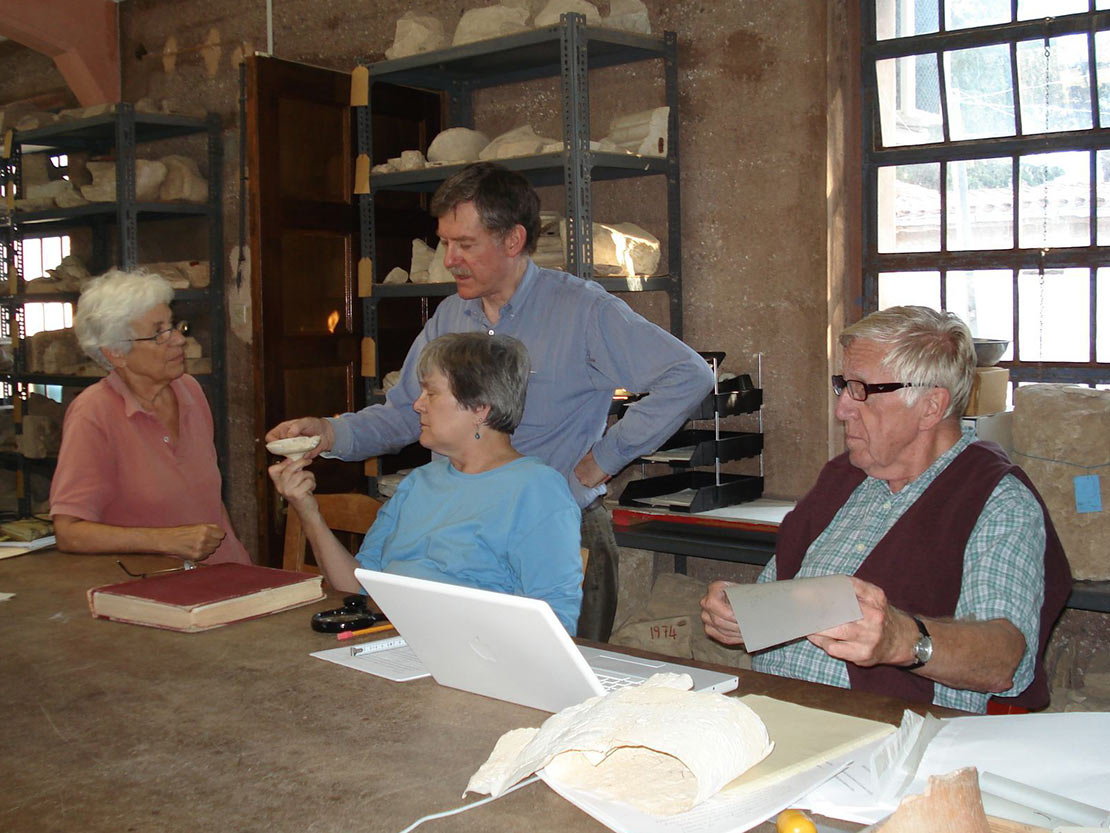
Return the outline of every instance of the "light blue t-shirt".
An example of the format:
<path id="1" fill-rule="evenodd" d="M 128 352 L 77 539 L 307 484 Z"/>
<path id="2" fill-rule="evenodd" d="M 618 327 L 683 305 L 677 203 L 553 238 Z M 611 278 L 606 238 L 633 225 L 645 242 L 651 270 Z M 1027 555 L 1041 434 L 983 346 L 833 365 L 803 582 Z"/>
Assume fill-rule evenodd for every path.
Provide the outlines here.
<path id="1" fill-rule="evenodd" d="M 356 556 L 361 566 L 370 569 L 546 600 L 571 635 L 575 634 L 581 603 L 580 512 L 563 476 L 534 457 L 522 457 L 489 471 L 473 475 L 459 472 L 444 458 L 416 469 L 401 482 L 394 496 L 384 504 Z"/>
<path id="2" fill-rule="evenodd" d="M 513 435 L 513 446 L 523 454 L 535 456 L 564 475 L 579 506 L 584 507 L 606 491 L 603 485 L 587 489 L 572 472 L 589 450 L 602 470 L 613 475 L 638 456 L 655 450 L 674 433 L 713 388 L 713 371 L 693 349 L 631 310 L 624 301 L 606 292 L 600 285 L 562 272 L 540 268 L 530 261 L 512 298 L 500 309 L 498 323 L 489 323 L 480 298 L 465 300 L 454 294 L 444 299 L 408 352 L 397 384 L 388 391 L 386 403 L 330 419 L 335 435 L 334 447 L 326 456 L 355 461 L 397 450 L 417 440 L 421 428 L 412 406 L 421 391 L 415 366 L 426 343 L 444 334 L 476 331 L 515 337 L 526 346 L 532 364 L 523 419 Z M 615 387 L 649 395 L 630 405 L 624 415 L 606 431 L 606 421 Z"/>

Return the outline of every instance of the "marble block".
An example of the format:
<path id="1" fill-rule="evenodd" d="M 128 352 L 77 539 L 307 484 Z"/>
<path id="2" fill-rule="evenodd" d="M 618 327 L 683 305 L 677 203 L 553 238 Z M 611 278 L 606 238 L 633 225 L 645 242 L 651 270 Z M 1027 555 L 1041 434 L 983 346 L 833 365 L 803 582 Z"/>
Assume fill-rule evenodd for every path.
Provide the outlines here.
<path id="1" fill-rule="evenodd" d="M 444 260 L 446 253 L 446 246 L 441 240 L 435 250 L 429 268 L 429 283 L 444 283 L 453 282 L 454 278 L 452 274 L 444 265 Z"/>
<path id="2" fill-rule="evenodd" d="M 659 239 L 633 223 L 621 223 L 615 224 L 593 223 L 593 236 L 594 275 L 603 277 L 653 275 L 658 266 L 661 254 Z M 564 220 L 561 224 L 562 238 L 565 244 L 566 234 L 566 225 Z"/>
<path id="3" fill-rule="evenodd" d="M 577 13 L 584 16 L 588 25 L 600 25 L 601 17 L 597 7 L 585 0 L 550 0 L 536 15 L 533 22 L 533 27 L 540 28 L 558 24 L 563 13 Z"/>
<path id="4" fill-rule="evenodd" d="M 610 14 L 603 22 L 604 26 L 642 34 L 650 34 L 651 30 L 647 6 L 640 0 L 610 0 Z"/>
<path id="5" fill-rule="evenodd" d="M 1012 428 L 1014 450 L 1013 461 L 1024 469 L 1046 503 L 1069 561 L 1074 578 L 1078 580 L 1110 580 L 1110 550 L 1105 546 L 1110 537 L 1110 468 L 1104 465 L 1110 461 L 1110 392 L 1057 384 L 1040 384 L 1017 387 Z M 1101 511 L 1078 511 L 1091 507 L 1077 503 L 1077 490 L 1092 484 L 1102 506 Z M 1095 477 L 1095 481 L 1076 481 L 1077 477 Z"/>
<path id="6" fill-rule="evenodd" d="M 192 260 L 190 261 L 156 262 L 141 264 L 140 268 L 148 272 L 159 275 L 168 281 L 174 289 L 205 288 L 210 284 L 210 263 L 205 260 Z"/>
<path id="7" fill-rule="evenodd" d="M 408 282 L 409 278 L 408 272 L 404 269 L 400 267 L 393 267 L 385 277 L 382 282 L 386 284 L 402 284 Z"/>
<path id="8" fill-rule="evenodd" d="M 385 52 L 386 59 L 394 59 L 439 49 L 446 46 L 446 38 L 443 24 L 438 18 L 410 10 L 401 15 L 396 24 L 394 42 Z"/>
<path id="9" fill-rule="evenodd" d="M 426 167 L 426 161 L 423 154 L 420 150 L 405 150 L 401 153 L 399 171 L 408 171 L 421 170 Z"/>
<path id="10" fill-rule="evenodd" d="M 166 167 L 167 172 L 159 191 L 159 198 L 163 201 L 177 201 L 193 203 L 205 203 L 208 199 L 208 182 L 201 174 L 197 164 L 192 158 L 176 155 L 167 155 L 160 160 Z"/>
<path id="11" fill-rule="evenodd" d="M 529 16 L 527 9 L 500 5 L 469 9 L 462 13 L 451 43 L 455 46 L 491 38 L 512 34 L 526 30 Z"/>
<path id="12" fill-rule="evenodd" d="M 412 241 L 412 254 L 409 275 L 412 283 L 429 283 L 429 271 L 435 251 L 422 240 L 418 238 Z"/>
<path id="13" fill-rule="evenodd" d="M 557 140 L 537 134 L 531 125 L 522 125 L 502 134 L 490 142 L 479 154 L 479 158 L 484 161 L 489 161 L 514 157 L 535 155 L 542 152 L 545 147 L 557 142 L 561 147 L 561 143 Z"/>
<path id="14" fill-rule="evenodd" d="M 609 134 L 601 141 L 609 141 L 624 149 L 641 155 L 666 156 L 668 147 L 668 131 L 669 107 L 665 106 L 615 117 L 610 121 Z"/>
<path id="15" fill-rule="evenodd" d="M 91 202 L 116 202 L 116 162 L 89 161 L 87 168 L 93 179 L 92 184 L 81 187 L 82 196 Z M 158 201 L 161 187 L 167 175 L 167 167 L 162 161 L 138 159 L 136 163 L 135 179 L 136 187 L 136 200 L 144 202 Z"/>
<path id="16" fill-rule="evenodd" d="M 489 144 L 489 138 L 482 132 L 463 127 L 454 127 L 440 132 L 433 140 L 428 149 L 427 158 L 429 162 L 445 164 L 474 161 L 479 159 L 480 152 Z"/>

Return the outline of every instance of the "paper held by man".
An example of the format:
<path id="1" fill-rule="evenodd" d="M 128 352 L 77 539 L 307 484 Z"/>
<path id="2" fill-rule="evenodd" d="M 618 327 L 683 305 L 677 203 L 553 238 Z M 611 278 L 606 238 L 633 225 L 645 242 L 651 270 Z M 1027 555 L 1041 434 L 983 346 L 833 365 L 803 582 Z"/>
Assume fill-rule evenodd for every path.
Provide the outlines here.
<path id="1" fill-rule="evenodd" d="M 861 612 L 850 578 L 845 575 L 825 576 L 727 587 L 725 592 L 734 611 L 747 651 L 754 652 L 859 619 Z"/>

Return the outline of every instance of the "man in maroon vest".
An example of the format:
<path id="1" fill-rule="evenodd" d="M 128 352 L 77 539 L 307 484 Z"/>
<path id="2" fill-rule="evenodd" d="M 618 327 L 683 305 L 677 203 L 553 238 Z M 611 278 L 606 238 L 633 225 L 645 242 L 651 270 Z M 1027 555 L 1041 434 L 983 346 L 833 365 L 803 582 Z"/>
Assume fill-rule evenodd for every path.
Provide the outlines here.
<path id="1" fill-rule="evenodd" d="M 893 307 L 868 316 L 842 333 L 842 374 L 832 377 L 837 419 L 844 424 L 846 452 L 825 465 L 815 485 L 781 524 L 775 555 L 758 580 L 768 581 L 834 574 L 852 575 L 862 618 L 753 655 L 755 670 L 982 712 L 992 694 L 1019 708 L 1042 708 L 1049 700 L 1042 655 L 1051 629 L 1071 590 L 1070 570 L 1045 506 L 1025 474 L 997 447 L 960 430 L 974 377 L 975 353 L 969 329 L 954 315 L 920 307 Z M 706 634 L 728 645 L 743 641 L 721 582 L 713 582 L 702 602 Z"/>

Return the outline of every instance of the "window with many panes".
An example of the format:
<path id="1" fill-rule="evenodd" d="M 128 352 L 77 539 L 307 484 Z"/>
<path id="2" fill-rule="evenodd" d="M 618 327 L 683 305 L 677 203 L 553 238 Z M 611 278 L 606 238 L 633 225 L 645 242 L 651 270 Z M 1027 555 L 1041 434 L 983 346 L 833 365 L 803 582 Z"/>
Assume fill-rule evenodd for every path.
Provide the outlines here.
<path id="1" fill-rule="evenodd" d="M 864 311 L 911 303 L 957 312 L 969 325 L 974 336 L 1011 342 L 1003 360 L 1014 382 L 1051 381 L 1110 384 L 1110 0 L 864 0 Z"/>

